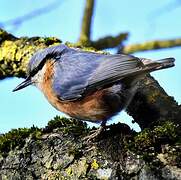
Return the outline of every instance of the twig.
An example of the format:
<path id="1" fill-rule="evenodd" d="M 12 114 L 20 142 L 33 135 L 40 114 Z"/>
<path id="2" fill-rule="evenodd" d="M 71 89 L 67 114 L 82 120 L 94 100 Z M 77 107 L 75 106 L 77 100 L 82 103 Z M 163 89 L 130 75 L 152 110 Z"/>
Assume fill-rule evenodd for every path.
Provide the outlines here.
<path id="1" fill-rule="evenodd" d="M 90 41 L 91 31 L 91 25 L 92 19 L 94 8 L 94 0 L 86 0 L 86 4 L 85 6 L 83 18 L 82 20 L 81 31 L 79 39 L 78 43 L 79 42 L 80 44 L 84 44 Z"/>
<path id="2" fill-rule="evenodd" d="M 121 33 L 116 36 L 108 36 L 101 38 L 96 41 L 92 41 L 91 44 L 91 46 L 97 49 L 98 50 L 106 49 L 111 48 L 113 48 L 117 46 L 121 45 L 122 42 L 127 39 L 128 35 L 128 33 Z"/>
<path id="3" fill-rule="evenodd" d="M 162 40 L 158 40 L 150 41 L 142 43 L 134 44 L 125 46 L 121 51 L 124 53 L 128 53 L 126 54 L 133 53 L 143 51 L 147 51 L 152 50 L 168 48 L 177 47 L 181 46 L 181 38 L 175 38 L 177 39 Z"/>

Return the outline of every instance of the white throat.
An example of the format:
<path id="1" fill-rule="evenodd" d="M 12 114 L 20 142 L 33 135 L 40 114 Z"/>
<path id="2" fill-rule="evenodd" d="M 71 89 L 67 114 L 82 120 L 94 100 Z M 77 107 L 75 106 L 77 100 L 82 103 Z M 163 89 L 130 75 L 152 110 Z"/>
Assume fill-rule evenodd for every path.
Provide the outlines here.
<path id="1" fill-rule="evenodd" d="M 44 76 L 46 69 L 46 64 L 45 64 L 42 69 L 37 72 L 32 78 L 33 83 L 37 88 L 42 89 L 41 86 L 43 82 Z"/>

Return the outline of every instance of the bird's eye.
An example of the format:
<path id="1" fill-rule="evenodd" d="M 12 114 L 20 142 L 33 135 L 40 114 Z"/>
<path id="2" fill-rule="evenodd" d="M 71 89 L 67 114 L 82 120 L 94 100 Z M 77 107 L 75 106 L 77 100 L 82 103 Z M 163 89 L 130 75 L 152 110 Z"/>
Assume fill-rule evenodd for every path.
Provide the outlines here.
<path id="1" fill-rule="evenodd" d="M 59 55 L 57 56 L 53 59 L 58 60 L 62 57 Z"/>

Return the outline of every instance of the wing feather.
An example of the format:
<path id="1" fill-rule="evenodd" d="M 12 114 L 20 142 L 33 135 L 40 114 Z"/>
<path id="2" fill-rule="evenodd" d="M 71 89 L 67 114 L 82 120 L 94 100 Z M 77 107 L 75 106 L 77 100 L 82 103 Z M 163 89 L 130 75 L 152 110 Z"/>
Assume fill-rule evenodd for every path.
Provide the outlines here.
<path id="1" fill-rule="evenodd" d="M 88 84 L 89 88 L 93 88 L 97 86 L 99 86 L 99 87 L 107 85 L 117 81 L 119 81 L 127 76 L 139 71 L 142 67 L 141 65 L 141 61 L 137 58 L 133 56 L 125 56 L 121 57 L 118 55 L 113 55 L 108 57 L 100 63 L 99 67 L 96 70 L 92 75 L 88 82 Z"/>
<path id="2" fill-rule="evenodd" d="M 133 56 L 129 55 L 105 55 L 96 53 L 92 53 L 80 51 L 76 51 L 70 54 L 67 53 L 62 56 L 57 63 L 55 70 L 55 75 L 54 79 L 53 86 L 54 91 L 58 97 L 62 100 L 67 101 L 73 101 L 78 99 L 86 95 L 90 91 L 95 91 L 95 90 L 121 80 L 131 74 L 133 74 L 138 71 L 140 71 L 141 66 L 140 63 L 141 61 L 137 58 Z"/>

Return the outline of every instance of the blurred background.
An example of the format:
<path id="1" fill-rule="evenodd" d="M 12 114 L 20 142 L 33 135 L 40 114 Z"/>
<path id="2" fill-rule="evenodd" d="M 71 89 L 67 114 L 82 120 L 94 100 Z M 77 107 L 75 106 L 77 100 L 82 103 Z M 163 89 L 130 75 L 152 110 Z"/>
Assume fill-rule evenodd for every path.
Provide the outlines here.
<path id="1" fill-rule="evenodd" d="M 128 32 L 129 36 L 124 43 L 126 45 L 148 41 L 170 39 L 176 39 L 181 37 L 181 0 L 154 0 L 150 1 L 140 0 L 135 1 L 131 0 L 124 1 L 120 0 L 96 0 L 92 24 L 91 39 L 95 40 L 108 35 L 116 35 L 122 32 Z M 27 1 L 21 0 L 1 0 L 0 15 L 0 28 L 4 29 L 17 37 L 27 36 L 30 37 L 36 36 L 47 37 L 53 36 L 61 39 L 64 43 L 68 41 L 73 43 L 77 41 L 80 35 L 82 18 L 86 0 L 31 0 Z M 12 94 L 13 88 L 23 80 L 14 77 L 0 81 L 0 133 L 6 132 L 13 128 L 26 127 L 30 127 L 34 124 L 35 126 L 42 127 L 46 125 L 48 121 L 57 115 L 63 115 L 52 107 L 38 90 L 34 87 L 30 87 Z M 176 57 L 176 67 L 153 73 L 152 74 L 169 95 L 173 96 L 180 105 L 181 101 L 181 47 L 177 47 L 167 49 L 138 52 L 134 53 L 135 56 L 157 59 L 167 57 Z M 127 124 L 137 131 L 141 130 L 137 124 L 132 124 L 132 118 L 128 116 L 124 111 L 119 114 L 109 123 L 118 122 L 123 122 Z M 115 54 L 118 48 L 114 48 L 105 50 Z"/>

